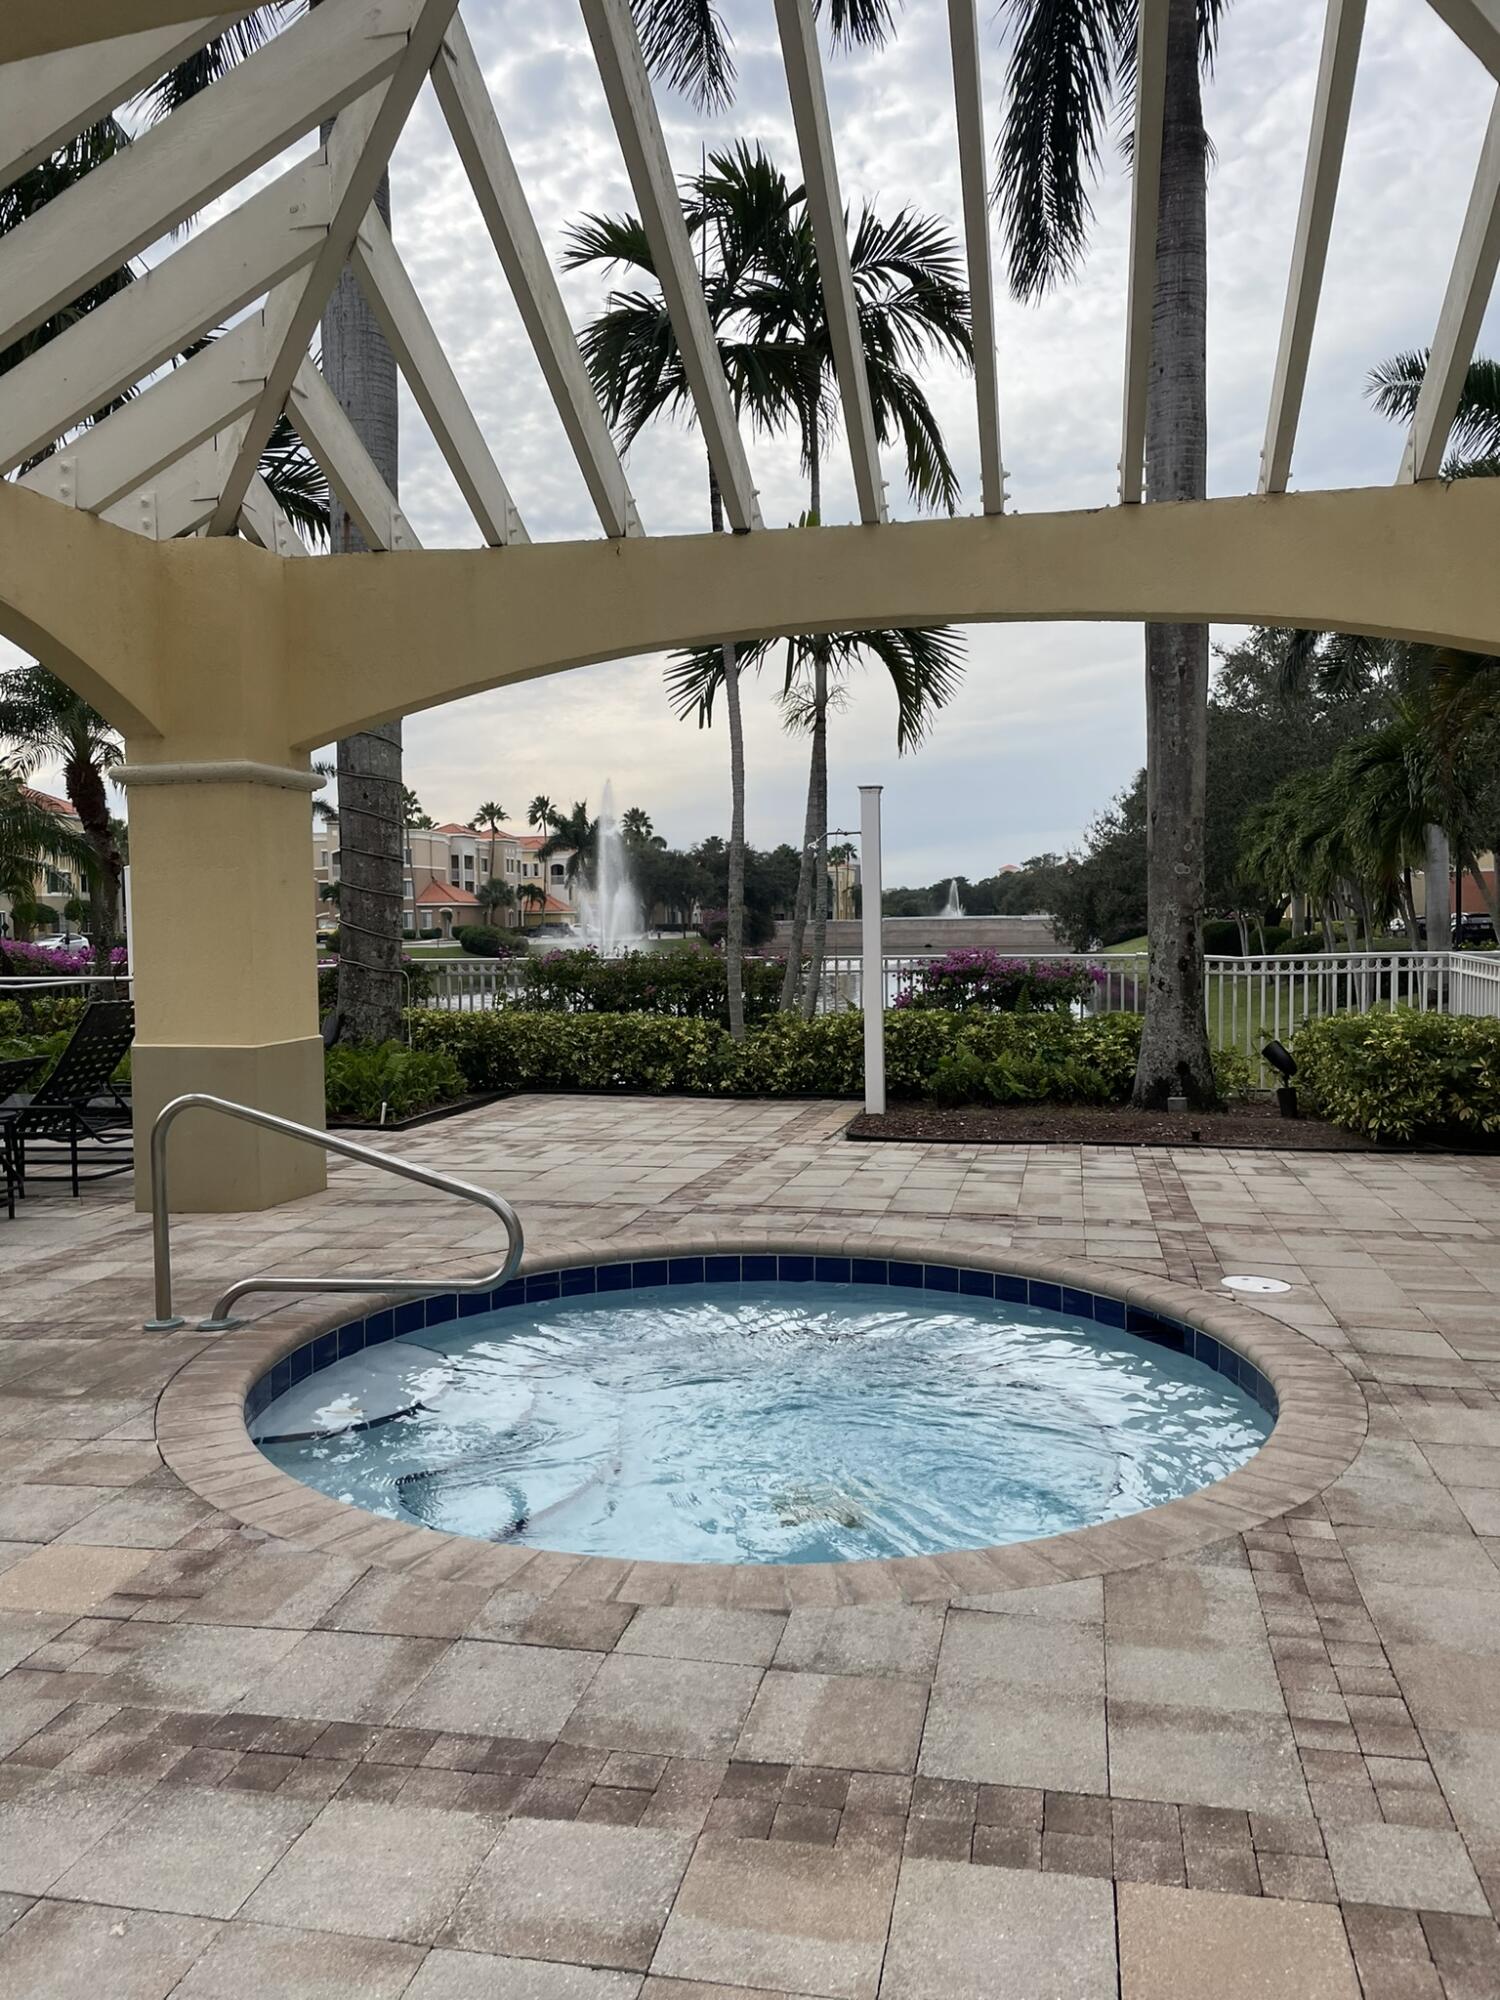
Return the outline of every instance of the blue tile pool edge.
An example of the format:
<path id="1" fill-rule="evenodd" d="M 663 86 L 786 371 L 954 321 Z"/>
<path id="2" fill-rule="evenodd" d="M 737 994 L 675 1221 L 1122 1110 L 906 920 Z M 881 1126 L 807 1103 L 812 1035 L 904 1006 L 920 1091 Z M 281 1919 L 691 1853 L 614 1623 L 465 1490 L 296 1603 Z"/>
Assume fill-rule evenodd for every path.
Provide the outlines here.
<path id="1" fill-rule="evenodd" d="M 1231 1345 L 1187 1321 L 1129 1304 L 1115 1295 L 1086 1290 L 1055 1279 L 1027 1278 L 956 1264 L 788 1252 L 713 1253 L 608 1261 L 538 1270 L 492 1291 L 455 1295 L 451 1290 L 381 1310 L 318 1333 L 277 1360 L 250 1388 L 243 1403 L 246 1424 L 293 1386 L 334 1361 L 412 1332 L 516 1305 L 665 1285 L 776 1282 L 890 1285 L 1066 1312 L 1196 1359 L 1237 1386 L 1276 1422 L 1280 1403 L 1270 1378 Z"/>

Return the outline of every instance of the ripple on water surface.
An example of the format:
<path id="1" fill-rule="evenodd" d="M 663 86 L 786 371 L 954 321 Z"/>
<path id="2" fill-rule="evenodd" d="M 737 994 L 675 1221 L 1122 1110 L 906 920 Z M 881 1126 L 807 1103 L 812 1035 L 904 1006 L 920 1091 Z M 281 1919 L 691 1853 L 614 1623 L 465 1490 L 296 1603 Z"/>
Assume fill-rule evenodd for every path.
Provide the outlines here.
<path id="1" fill-rule="evenodd" d="M 521 1307 L 455 1322 L 352 1357 L 300 1385 L 297 1424 L 284 1397 L 256 1421 L 262 1440 L 297 1427 L 322 1433 L 261 1445 L 271 1459 L 312 1486 L 373 1511 L 456 1533 L 572 1552 L 679 1561 L 796 1562 L 912 1555 L 1016 1541 L 1122 1516 L 1192 1491 L 1234 1469 L 1264 1441 L 1271 1419 L 1235 1385 L 1198 1362 L 1087 1319 L 1036 1309 L 885 1287 L 766 1284 L 652 1289 Z"/>

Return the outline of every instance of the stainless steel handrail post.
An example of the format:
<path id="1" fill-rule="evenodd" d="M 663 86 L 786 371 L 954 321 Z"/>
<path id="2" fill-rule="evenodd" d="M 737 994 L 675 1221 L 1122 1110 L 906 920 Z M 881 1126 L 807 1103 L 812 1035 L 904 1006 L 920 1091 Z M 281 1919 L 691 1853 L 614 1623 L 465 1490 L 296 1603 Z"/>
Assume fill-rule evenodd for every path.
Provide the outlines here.
<path id="1" fill-rule="evenodd" d="M 153 1123 L 150 1146 L 155 1317 L 144 1324 L 148 1331 L 171 1331 L 186 1323 L 173 1313 L 166 1141 L 173 1123 L 186 1109 L 203 1108 L 268 1129 L 442 1192 L 448 1192 L 488 1209 L 502 1221 L 507 1233 L 507 1254 L 500 1268 L 473 1278 L 422 1280 L 401 1276 L 357 1275 L 300 1279 L 258 1275 L 233 1284 L 217 1302 L 200 1330 L 221 1330 L 236 1323 L 226 1316 L 237 1299 L 255 1291 L 379 1293 L 398 1298 L 422 1297 L 439 1290 L 466 1293 L 496 1289 L 510 1278 L 524 1253 L 524 1234 L 518 1214 L 507 1200 L 486 1190 L 326 1132 L 210 1094 L 190 1092 L 165 1104 Z"/>

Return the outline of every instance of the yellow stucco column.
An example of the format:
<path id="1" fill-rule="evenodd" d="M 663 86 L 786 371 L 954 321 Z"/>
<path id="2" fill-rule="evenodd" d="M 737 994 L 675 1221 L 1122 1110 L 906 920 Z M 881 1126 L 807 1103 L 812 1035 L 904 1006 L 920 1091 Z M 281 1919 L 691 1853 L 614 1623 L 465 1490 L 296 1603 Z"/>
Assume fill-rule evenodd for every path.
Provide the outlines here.
<path id="1" fill-rule="evenodd" d="M 150 1206 L 148 1144 L 152 1122 L 164 1103 L 186 1092 L 205 1091 L 322 1128 L 323 1053 L 318 1024 L 308 800 L 321 781 L 306 767 L 228 760 L 196 763 L 128 763 L 123 770 L 130 806 L 132 961 L 137 1022 L 132 1068 L 137 1160 L 137 1207 Z M 173 1127 L 169 1153 L 171 1206 L 180 1213 L 258 1210 L 319 1190 L 327 1183 L 322 1150 L 207 1112 L 184 1115 Z"/>

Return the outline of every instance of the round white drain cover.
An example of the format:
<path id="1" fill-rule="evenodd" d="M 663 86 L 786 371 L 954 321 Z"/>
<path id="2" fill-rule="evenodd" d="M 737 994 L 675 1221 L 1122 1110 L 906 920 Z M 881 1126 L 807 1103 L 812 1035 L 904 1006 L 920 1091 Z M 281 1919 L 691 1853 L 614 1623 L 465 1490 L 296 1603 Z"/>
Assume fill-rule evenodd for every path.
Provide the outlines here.
<path id="1" fill-rule="evenodd" d="M 1271 1294 L 1285 1293 L 1292 1289 L 1289 1283 L 1278 1279 L 1248 1274 L 1225 1275 L 1221 1280 L 1221 1285 L 1232 1290 L 1248 1293 Z"/>

